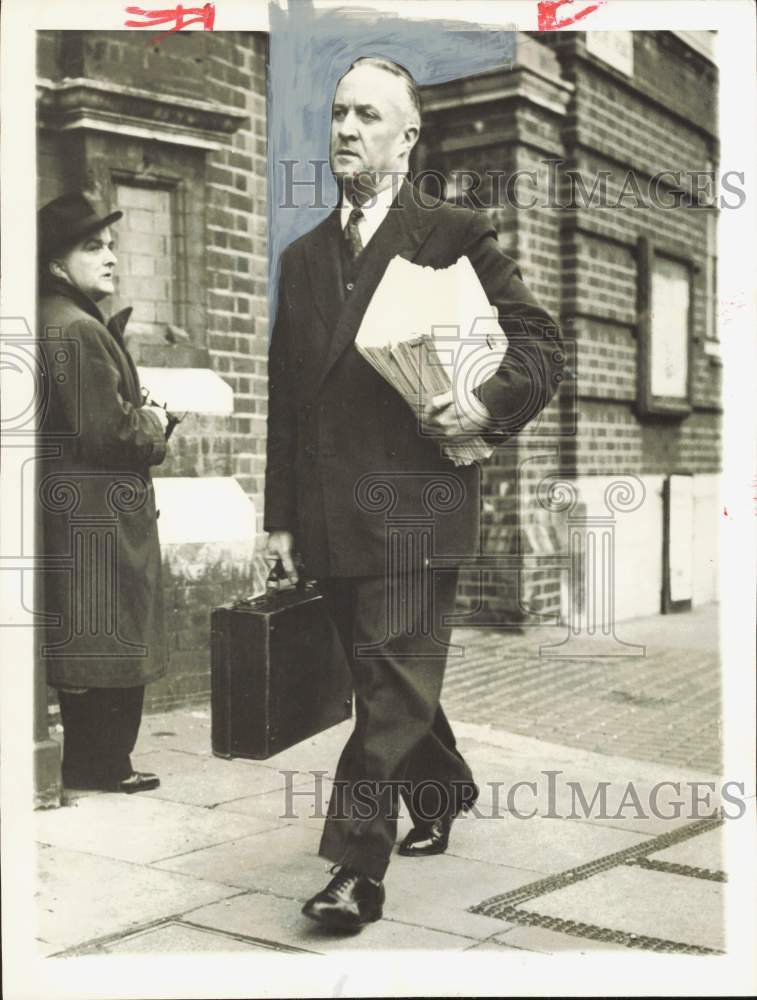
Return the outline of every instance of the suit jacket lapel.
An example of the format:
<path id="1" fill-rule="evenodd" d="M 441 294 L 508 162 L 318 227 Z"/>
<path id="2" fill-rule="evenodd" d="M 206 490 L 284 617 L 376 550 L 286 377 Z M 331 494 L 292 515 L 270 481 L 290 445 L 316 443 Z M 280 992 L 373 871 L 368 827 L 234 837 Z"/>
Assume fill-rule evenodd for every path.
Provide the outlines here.
<path id="1" fill-rule="evenodd" d="M 345 349 L 353 342 L 370 301 L 379 284 L 390 261 L 394 256 L 399 255 L 409 260 L 414 260 L 435 224 L 432 213 L 423 211 L 415 204 L 410 183 L 404 183 L 386 217 L 362 253 L 361 267 L 352 294 L 343 302 L 329 346 L 313 386 L 313 393 L 317 392 L 331 368 Z M 343 296 L 340 280 L 338 293 L 333 285 L 327 290 L 333 302 L 337 295 Z M 339 229 L 339 215 L 337 211 L 337 237 L 341 236 Z"/>
<path id="2" fill-rule="evenodd" d="M 305 254 L 314 303 L 329 334 L 335 329 L 344 300 L 344 293 L 342 281 L 339 239 L 341 239 L 340 212 L 338 207 L 325 221 L 314 229 L 310 238 L 305 244 Z"/>

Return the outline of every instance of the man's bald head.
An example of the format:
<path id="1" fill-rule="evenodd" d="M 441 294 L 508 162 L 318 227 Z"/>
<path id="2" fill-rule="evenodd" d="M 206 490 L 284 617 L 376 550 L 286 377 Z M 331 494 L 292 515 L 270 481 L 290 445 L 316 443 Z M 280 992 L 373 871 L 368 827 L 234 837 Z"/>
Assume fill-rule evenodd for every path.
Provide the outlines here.
<path id="1" fill-rule="evenodd" d="M 408 100 L 409 117 L 414 120 L 415 125 L 420 129 L 422 114 L 422 109 L 419 89 L 413 77 L 405 67 L 391 60 L 381 57 L 365 56 L 357 59 L 350 66 L 347 73 L 359 66 L 372 66 L 390 74 L 401 80 L 404 85 Z"/>
<path id="2" fill-rule="evenodd" d="M 420 127 L 420 100 L 415 82 L 405 68 L 389 60 L 376 57 L 362 57 L 353 63 L 338 83 L 333 104 L 330 149 L 332 170 L 339 181 L 349 186 L 360 176 L 360 184 L 367 190 L 379 190 L 389 185 L 393 176 L 407 174 L 410 153 L 418 138 Z"/>

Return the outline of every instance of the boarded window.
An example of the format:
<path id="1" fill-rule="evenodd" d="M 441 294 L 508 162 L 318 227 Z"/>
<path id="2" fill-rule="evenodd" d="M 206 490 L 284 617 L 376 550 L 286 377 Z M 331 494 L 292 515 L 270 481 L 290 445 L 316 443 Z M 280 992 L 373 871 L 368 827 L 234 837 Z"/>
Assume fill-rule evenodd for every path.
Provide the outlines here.
<path id="1" fill-rule="evenodd" d="M 653 396 L 686 399 L 688 394 L 690 281 L 688 267 L 684 264 L 661 257 L 656 257 L 652 273 L 651 340 L 651 391 Z"/>
<path id="2" fill-rule="evenodd" d="M 115 187 L 116 205 L 125 214 L 115 228 L 119 306 L 131 305 L 134 310 L 128 327 L 133 333 L 153 335 L 160 339 L 164 337 L 167 324 L 176 324 L 177 278 L 175 211 L 173 191 L 160 188 L 117 183 Z"/>

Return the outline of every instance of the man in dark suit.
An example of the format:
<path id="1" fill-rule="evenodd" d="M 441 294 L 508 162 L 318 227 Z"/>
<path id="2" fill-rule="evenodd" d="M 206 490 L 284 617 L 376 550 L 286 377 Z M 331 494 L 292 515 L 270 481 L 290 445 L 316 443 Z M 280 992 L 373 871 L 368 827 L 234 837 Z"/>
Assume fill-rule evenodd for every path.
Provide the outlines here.
<path id="1" fill-rule="evenodd" d="M 341 190 L 341 205 L 323 222 L 282 253 L 278 308 L 269 354 L 269 405 L 265 511 L 269 555 L 280 558 L 291 580 L 297 577 L 293 556 L 299 551 L 307 574 L 318 579 L 351 665 L 357 722 L 339 762 L 319 853 L 338 866 L 330 883 L 304 906 L 304 914 L 331 927 L 352 929 L 382 916 L 384 875 L 396 836 L 397 791 L 401 792 L 414 824 L 399 852 L 412 857 L 444 852 L 454 817 L 474 802 L 478 791 L 439 702 L 450 632 L 445 620 L 454 609 L 458 560 L 477 552 L 479 537 L 480 471 L 477 465 L 454 466 L 440 446 L 481 434 L 493 444 L 516 432 L 538 413 L 558 387 L 561 358 L 555 325 L 524 286 L 516 264 L 502 253 L 487 217 L 446 203 L 425 209 L 405 176 L 421 124 L 418 91 L 407 71 L 387 59 L 358 59 L 338 83 L 332 111 L 330 163 Z M 445 268 L 467 255 L 511 342 L 503 363 L 470 397 L 454 389 L 428 403 L 422 425 L 406 401 L 361 357 L 353 342 L 364 314 L 388 264 L 396 254 L 425 267 Z"/>

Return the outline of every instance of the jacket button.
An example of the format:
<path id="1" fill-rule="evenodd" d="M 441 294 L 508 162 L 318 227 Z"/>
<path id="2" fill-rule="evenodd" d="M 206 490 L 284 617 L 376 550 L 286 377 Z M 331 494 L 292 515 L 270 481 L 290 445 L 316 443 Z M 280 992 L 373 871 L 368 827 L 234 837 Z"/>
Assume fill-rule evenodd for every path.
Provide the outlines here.
<path id="1" fill-rule="evenodd" d="M 348 291 L 352 291 L 354 288 L 354 283 L 349 281 L 346 285 L 347 292 Z"/>

